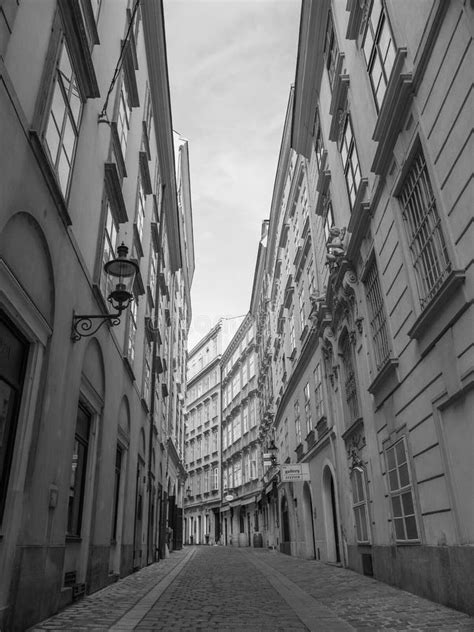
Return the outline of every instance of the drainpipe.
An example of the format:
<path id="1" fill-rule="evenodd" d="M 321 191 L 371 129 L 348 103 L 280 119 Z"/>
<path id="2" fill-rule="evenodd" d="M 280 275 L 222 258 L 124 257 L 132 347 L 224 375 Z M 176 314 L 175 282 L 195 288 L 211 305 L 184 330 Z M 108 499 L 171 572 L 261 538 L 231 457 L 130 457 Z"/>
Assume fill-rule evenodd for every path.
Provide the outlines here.
<path id="1" fill-rule="evenodd" d="M 152 347 L 152 358 L 150 388 L 151 392 L 150 411 L 149 439 L 148 462 L 148 505 L 146 549 L 147 557 L 147 564 L 149 559 L 150 537 L 153 544 L 154 541 L 153 534 L 150 534 L 152 515 L 151 516 L 152 498 L 152 468 L 153 424 L 154 414 L 156 406 L 155 401 L 156 399 L 155 388 L 157 380 L 157 374 L 155 364 L 155 359 L 157 352 L 157 344 L 156 337 L 154 337 Z M 164 202 L 165 184 L 162 184 L 161 195 L 161 204 L 159 220 L 158 245 L 158 253 L 155 286 L 155 297 L 154 316 L 156 325 L 158 328 L 159 316 L 159 280 L 161 269 L 161 260 L 164 214 L 164 210 L 165 206 Z"/>

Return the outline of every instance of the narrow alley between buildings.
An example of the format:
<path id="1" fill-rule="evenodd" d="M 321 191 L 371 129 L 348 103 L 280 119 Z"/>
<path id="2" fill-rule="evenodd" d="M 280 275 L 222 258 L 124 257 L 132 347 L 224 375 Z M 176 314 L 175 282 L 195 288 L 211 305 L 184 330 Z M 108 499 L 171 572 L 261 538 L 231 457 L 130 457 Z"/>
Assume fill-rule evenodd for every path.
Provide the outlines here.
<path id="1" fill-rule="evenodd" d="M 192 630 L 244 631 L 249 632 L 303 631 L 340 632 L 354 630 L 422 630 L 439 631 L 474 630 L 474 620 L 466 615 L 341 567 L 288 556 L 268 549 L 213 546 L 186 546 L 161 562 L 151 565 L 68 607 L 61 613 L 31 628 L 30 632 L 44 630 L 101 632 L 109 629 L 117 632 L 163 630 L 169 631 Z"/>

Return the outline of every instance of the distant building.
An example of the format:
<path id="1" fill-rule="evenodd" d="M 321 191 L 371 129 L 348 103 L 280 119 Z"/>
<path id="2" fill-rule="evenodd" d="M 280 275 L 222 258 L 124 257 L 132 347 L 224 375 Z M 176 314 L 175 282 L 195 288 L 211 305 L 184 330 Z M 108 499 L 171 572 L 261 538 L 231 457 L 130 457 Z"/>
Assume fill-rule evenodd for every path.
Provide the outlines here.
<path id="1" fill-rule="evenodd" d="M 242 546 L 261 545 L 261 529 L 259 513 L 261 465 L 259 442 L 256 365 L 257 359 L 255 347 L 255 330 L 253 317 L 248 313 L 221 357 L 222 393 L 222 419 L 221 430 L 222 462 L 222 543 Z"/>
<path id="2" fill-rule="evenodd" d="M 0 629 L 23 630 L 87 592 L 92 592 L 165 555 L 180 544 L 184 479 L 183 393 L 185 386 L 184 350 L 191 316 L 190 293 L 194 263 L 187 144 L 182 140 L 175 162 L 171 117 L 162 4 L 160 0 L 137 3 L 124 0 L 3 2 L 0 21 L 0 290 Z M 103 266 L 117 256 L 117 247 L 123 242 L 138 267 L 131 303 L 114 326 L 93 320 L 85 338 L 71 340 L 73 317 L 114 312 L 108 300 L 112 287 Z"/>
<path id="3" fill-rule="evenodd" d="M 220 363 L 223 339 L 222 320 L 189 351 L 187 366 L 185 458 L 187 474 L 184 513 L 185 520 L 184 531 L 185 542 L 189 544 L 217 543 L 221 536 L 220 510 L 221 492 L 221 450 L 220 439 L 221 417 L 221 378 Z"/>
<path id="4" fill-rule="evenodd" d="M 276 457 L 266 468 L 263 482 L 270 521 L 263 538 L 284 552 L 343 565 L 456 608 L 474 613 L 470 576 L 473 563 L 474 517 L 472 443 L 473 374 L 472 177 L 472 3 L 456 0 L 419 3 L 303 1 L 295 85 L 289 103 L 278 164 L 266 243 L 259 247 L 251 310 L 256 319 L 262 450 L 276 447 Z M 282 469 L 289 462 L 310 472 L 299 481 L 285 482 Z"/>

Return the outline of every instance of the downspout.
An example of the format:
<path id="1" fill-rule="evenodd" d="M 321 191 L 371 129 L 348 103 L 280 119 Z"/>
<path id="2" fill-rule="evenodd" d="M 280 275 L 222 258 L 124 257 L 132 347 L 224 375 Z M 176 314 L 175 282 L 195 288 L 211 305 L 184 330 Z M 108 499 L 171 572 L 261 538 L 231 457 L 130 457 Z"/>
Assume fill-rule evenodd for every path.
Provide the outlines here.
<path id="1" fill-rule="evenodd" d="M 152 493 L 152 470 L 153 422 L 156 405 L 155 406 L 156 394 L 156 387 L 157 376 L 155 359 L 157 354 L 157 345 L 156 336 L 153 337 L 152 352 L 151 379 L 150 387 L 151 391 L 150 412 L 149 440 L 148 463 L 148 505 L 147 528 L 147 563 L 149 556 L 151 519 Z M 164 201 L 165 184 L 163 182 L 161 190 L 161 200 L 159 221 L 158 242 L 158 253 L 155 286 L 155 297 L 154 316 L 157 329 L 158 328 L 159 316 L 159 281 L 161 270 L 162 239 L 163 235 L 164 210 L 165 206 Z M 154 542 L 153 536 L 151 541 Z"/>

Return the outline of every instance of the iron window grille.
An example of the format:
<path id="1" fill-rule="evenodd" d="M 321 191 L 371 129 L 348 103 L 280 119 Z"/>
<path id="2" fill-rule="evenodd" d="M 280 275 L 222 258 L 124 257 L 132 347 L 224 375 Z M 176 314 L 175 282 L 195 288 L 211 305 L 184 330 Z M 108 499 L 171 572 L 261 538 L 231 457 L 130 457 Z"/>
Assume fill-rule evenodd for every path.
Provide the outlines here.
<path id="1" fill-rule="evenodd" d="M 396 53 L 396 49 L 394 43 L 385 8 L 381 0 L 373 0 L 373 2 L 367 23 L 367 27 L 363 44 L 363 50 L 365 58 L 376 105 L 378 111 L 380 110 L 394 64 Z"/>
<path id="2" fill-rule="evenodd" d="M 452 269 L 431 184 L 422 150 L 419 148 L 413 160 L 400 194 L 400 199 L 403 209 L 403 217 L 408 237 L 410 250 L 415 272 L 418 292 L 422 310 L 430 302 Z"/>
<path id="3" fill-rule="evenodd" d="M 369 317 L 375 356 L 377 370 L 380 370 L 390 357 L 390 348 L 386 315 L 378 273 L 377 266 L 374 258 L 369 269 L 364 284 L 366 289 Z"/>
<path id="4" fill-rule="evenodd" d="M 388 484 L 390 494 L 395 535 L 397 541 L 411 541 L 419 539 L 418 531 L 415 512 L 406 447 L 404 439 L 402 439 L 386 450 Z"/>

